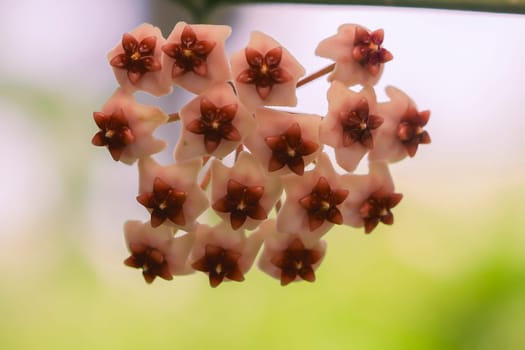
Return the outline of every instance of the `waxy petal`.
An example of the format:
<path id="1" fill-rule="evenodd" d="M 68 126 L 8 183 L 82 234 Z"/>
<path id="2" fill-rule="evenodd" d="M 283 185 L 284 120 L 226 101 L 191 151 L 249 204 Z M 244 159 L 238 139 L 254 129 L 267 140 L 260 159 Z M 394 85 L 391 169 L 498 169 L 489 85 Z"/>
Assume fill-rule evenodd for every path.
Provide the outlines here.
<path id="1" fill-rule="evenodd" d="M 190 25 L 181 21 L 176 24 L 167 39 L 167 44 L 162 49 L 167 54 L 163 56 L 162 64 L 168 67 L 171 72 L 171 82 L 186 89 L 193 93 L 198 94 L 202 93 L 211 87 L 215 84 L 225 82 L 231 79 L 231 72 L 226 55 L 225 46 L 225 42 L 231 32 L 231 27 L 220 25 Z"/>
<path id="2" fill-rule="evenodd" d="M 218 158 L 223 158 L 235 150 L 254 129 L 255 122 L 250 114 L 242 105 L 229 84 L 218 84 L 192 100 L 181 109 L 179 113 L 182 124 L 181 133 L 175 149 L 175 159 L 179 161 L 204 156 L 212 155 Z"/>
<path id="3" fill-rule="evenodd" d="M 297 80 L 306 73 L 304 69 L 294 57 L 274 39 L 260 32 L 252 32 L 249 43 L 246 48 L 233 54 L 231 58 L 232 71 L 239 97 L 248 110 L 253 112 L 258 107 L 263 105 L 282 106 L 295 106 L 297 102 L 295 93 Z"/>

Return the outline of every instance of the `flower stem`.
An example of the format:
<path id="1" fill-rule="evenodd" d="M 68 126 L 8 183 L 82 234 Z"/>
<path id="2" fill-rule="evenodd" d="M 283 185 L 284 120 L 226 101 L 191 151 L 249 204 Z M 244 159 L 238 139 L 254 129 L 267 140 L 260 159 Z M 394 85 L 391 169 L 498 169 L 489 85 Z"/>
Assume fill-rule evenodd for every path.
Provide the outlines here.
<path id="1" fill-rule="evenodd" d="M 298 88 L 310 82 L 327 74 L 333 71 L 335 67 L 335 63 L 332 64 L 318 71 L 313 73 L 299 81 L 297 83 L 296 87 Z"/>
<path id="2" fill-rule="evenodd" d="M 169 118 L 166 123 L 174 122 L 180 120 L 180 116 L 178 112 L 174 113 L 168 114 Z"/>
<path id="3" fill-rule="evenodd" d="M 200 188 L 203 190 L 206 190 L 208 186 L 211 179 L 211 167 L 209 167 L 204 175 L 204 176 L 200 184 Z M 204 167 L 211 158 L 210 156 L 204 156 L 202 159 L 202 166 Z"/>

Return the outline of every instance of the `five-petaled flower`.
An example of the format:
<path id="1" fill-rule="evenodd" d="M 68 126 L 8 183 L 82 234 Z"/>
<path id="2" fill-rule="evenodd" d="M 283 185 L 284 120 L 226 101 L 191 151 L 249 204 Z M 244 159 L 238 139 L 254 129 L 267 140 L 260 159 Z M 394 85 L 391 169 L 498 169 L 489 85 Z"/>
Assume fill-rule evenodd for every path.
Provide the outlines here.
<path id="1" fill-rule="evenodd" d="M 137 197 L 138 202 L 145 206 L 151 213 L 151 225 L 154 227 L 164 224 L 186 230 L 190 230 L 194 228 L 197 217 L 205 211 L 209 204 L 206 195 L 197 183 L 197 176 L 201 167 L 200 161 L 196 159 L 178 163 L 165 167 L 160 165 L 150 157 L 139 159 L 139 193 Z"/>
<path id="2" fill-rule="evenodd" d="M 147 283 L 152 283 L 157 276 L 167 280 L 171 280 L 173 275 L 182 275 L 191 273 L 193 271 L 187 262 L 187 259 L 194 241 L 194 234 L 187 234 L 182 236 L 174 237 L 172 229 L 166 226 L 162 226 L 158 228 L 152 228 L 149 222 L 144 223 L 137 221 L 127 221 L 124 226 L 124 232 L 128 250 L 131 254 L 124 262 L 125 265 L 135 268 L 142 269 L 142 273 L 144 278 Z"/>
<path id="3" fill-rule="evenodd" d="M 108 53 L 108 60 L 113 69 L 116 78 L 123 89 L 129 92 L 133 92 L 137 90 L 143 90 L 157 96 L 168 94 L 171 90 L 171 80 L 166 76 L 164 67 L 161 62 L 162 52 L 160 48 L 164 42 L 160 29 L 149 24 L 144 23 L 129 33 L 125 33 L 122 38 L 121 43 Z"/>
<path id="4" fill-rule="evenodd" d="M 381 77 L 385 63 L 393 59 L 392 54 L 381 46 L 384 38 L 384 33 L 382 29 L 372 32 L 361 26 L 353 24 L 344 24 L 339 27 L 336 35 L 327 38 L 320 42 L 315 51 L 316 55 L 330 59 L 335 60 L 335 68 L 333 72 L 329 77 L 330 81 L 337 80 L 348 86 L 359 84 L 367 86 L 375 85 Z"/>
<path id="5" fill-rule="evenodd" d="M 326 178 L 322 176 L 320 176 L 316 184 L 312 189 L 310 193 L 299 199 L 300 205 L 307 211 L 309 227 L 310 231 L 313 231 L 323 224 L 325 220 L 338 225 L 343 224 L 343 218 L 341 213 L 337 206 L 341 204 L 345 200 L 348 195 L 348 190 L 344 189 L 332 189 Z"/>
<path id="6" fill-rule="evenodd" d="M 127 146 L 133 142 L 135 138 L 131 129 L 130 129 L 128 121 L 124 115 L 122 109 L 120 109 L 109 115 L 99 112 L 94 112 L 93 115 L 95 122 L 100 129 L 100 131 L 95 134 L 92 140 L 92 144 L 98 146 L 107 146 L 112 158 L 116 161 L 120 160 L 121 155 L 125 148 Z"/>
<path id="7" fill-rule="evenodd" d="M 305 73 L 304 69 L 290 53 L 271 37 L 259 32 L 252 32 L 249 44 L 245 49 L 235 53 L 231 56 L 232 72 L 240 98 L 248 109 L 253 111 L 258 106 L 264 105 L 283 106 L 294 106 L 298 103 L 295 94 L 297 80 Z"/>
<path id="8" fill-rule="evenodd" d="M 253 118 L 240 102 L 229 84 L 221 83 L 213 86 L 184 106 L 179 113 L 182 123 L 181 134 L 175 150 L 175 159 L 180 160 L 190 159 L 194 157 L 211 155 L 221 159 L 230 153 L 252 132 L 255 125 Z"/>
<path id="9" fill-rule="evenodd" d="M 249 229 L 254 229 L 267 217 L 269 212 L 275 204 L 282 192 L 282 186 L 279 178 L 266 176 L 260 166 L 250 153 L 245 152 L 241 152 L 233 168 L 228 168 L 219 161 L 213 160 L 211 171 L 211 182 L 212 190 L 211 197 L 212 207 L 224 220 L 229 222 L 232 229 L 237 230 L 244 228 Z"/>
<path id="10" fill-rule="evenodd" d="M 194 93 L 201 93 L 214 83 L 225 82 L 231 79 L 231 72 L 227 59 L 224 45 L 231 32 L 231 27 L 222 25 L 190 25 L 181 21 L 176 24 L 171 33 L 166 40 L 166 44 L 162 45 L 162 50 L 165 54 L 163 57 L 163 64 L 167 66 L 170 73 L 168 73 L 174 83 Z"/>
<path id="11" fill-rule="evenodd" d="M 427 123 L 430 117 L 430 111 L 424 111 L 418 112 L 415 103 L 402 91 L 394 87 L 390 86 L 385 89 L 390 101 L 378 104 L 377 109 L 379 114 L 384 117 L 384 124 L 378 129 L 377 136 L 378 141 L 376 143 L 373 150 L 369 151 L 369 160 L 385 160 L 389 162 L 395 162 L 403 159 L 407 156 L 413 157 L 416 153 L 419 144 L 427 144 L 431 142 L 430 136 L 423 128 Z"/>
<path id="12" fill-rule="evenodd" d="M 265 237 L 264 248 L 257 265 L 265 272 L 271 276 L 280 280 L 282 286 L 287 285 L 293 281 L 305 280 L 311 282 L 315 280 L 315 271 L 319 266 L 325 254 L 326 248 L 326 243 L 321 240 L 305 240 L 301 234 L 293 234 L 278 232 L 276 229 L 274 220 L 269 220 L 260 226 L 259 230 L 262 231 Z"/>
<path id="13" fill-rule="evenodd" d="M 187 192 L 173 188 L 159 177 L 154 178 L 153 192 L 144 192 L 137 196 L 137 201 L 147 208 L 151 210 L 151 223 L 152 227 L 156 227 L 162 224 L 167 218 L 175 224 L 179 226 L 184 226 L 186 222 L 183 211 L 183 205 L 187 197 Z"/>
<path id="14" fill-rule="evenodd" d="M 349 191 L 347 200 L 343 203 L 342 210 L 344 220 L 344 224 L 355 227 L 365 227 L 365 233 L 370 233 L 377 225 L 380 221 L 386 224 L 393 224 L 393 215 L 390 210 L 397 205 L 402 198 L 402 194 L 394 193 L 394 184 L 388 168 L 388 164 L 383 161 L 373 161 L 369 163 L 369 172 L 365 175 L 344 175 L 342 178 L 342 183 Z"/>
<path id="15" fill-rule="evenodd" d="M 368 70 L 370 74 L 374 76 L 378 74 L 382 64 L 383 64 L 393 59 L 393 55 L 387 50 L 381 46 L 384 39 L 384 31 L 381 29 L 371 32 L 360 26 L 357 26 L 355 32 L 354 43 L 354 47 L 352 51 L 352 55 L 355 60 L 359 62 L 362 66 Z"/>
<path id="16" fill-rule="evenodd" d="M 394 218 L 393 214 L 391 213 L 391 209 L 397 205 L 402 200 L 402 194 L 398 193 L 387 193 L 380 190 L 373 193 L 364 201 L 359 209 L 359 212 L 363 220 L 365 229 L 365 233 L 369 233 L 377 226 L 379 222 L 389 225 L 393 224 Z"/>
<path id="17" fill-rule="evenodd" d="M 343 224 L 343 215 L 340 209 L 344 200 L 347 196 L 348 192 L 342 184 L 342 176 L 336 173 L 329 158 L 325 153 L 321 153 L 313 170 L 305 172 L 298 182 L 297 175 L 288 175 L 283 177 L 283 182 L 286 195 L 286 199 L 277 216 L 277 230 L 281 232 L 299 232 L 308 237 L 320 237 L 324 234 L 335 224 Z"/>
<path id="18" fill-rule="evenodd" d="M 137 103 L 132 94 L 130 94 L 119 88 L 102 108 L 102 112 L 95 112 L 94 115 L 95 122 L 100 130 L 92 139 L 92 143 L 97 146 L 107 146 L 112 158 L 116 161 L 121 161 L 127 164 L 135 162 L 138 158 L 142 158 L 159 152 L 166 147 L 166 142 L 153 138 L 153 133 L 157 127 L 164 123 L 168 120 L 168 116 L 158 108 L 153 107 Z"/>
<path id="19" fill-rule="evenodd" d="M 347 88 L 341 82 L 333 81 L 327 93 L 329 106 L 328 114 L 322 121 L 320 128 L 320 141 L 335 148 L 336 162 L 343 168 L 348 171 L 354 171 L 357 166 L 365 154 L 374 147 L 374 138 L 377 130 L 383 122 L 383 118 L 377 115 L 376 101 L 376 97 L 372 88 L 367 87 L 363 89 L 358 93 L 352 91 Z"/>
<path id="20" fill-rule="evenodd" d="M 196 238 L 190 258 L 191 265 L 194 269 L 208 274 L 210 286 L 216 287 L 224 281 L 229 280 L 240 282 L 244 280 L 244 275 L 252 266 L 258 251 L 263 241 L 262 234 L 251 234 L 247 239 L 242 230 L 236 231 L 232 231 L 228 224 L 223 222 L 218 225 L 213 227 L 203 224 L 199 225 L 194 233 Z"/>
<path id="21" fill-rule="evenodd" d="M 321 117 L 316 115 L 301 114 L 297 113 L 292 114 L 267 108 L 257 108 L 255 116 L 257 126 L 256 130 L 246 139 L 245 145 L 254 155 L 262 165 L 264 169 L 274 175 L 283 175 L 293 173 L 301 176 L 304 172 L 305 166 L 314 161 L 322 148 L 319 141 L 319 126 L 321 122 Z"/>

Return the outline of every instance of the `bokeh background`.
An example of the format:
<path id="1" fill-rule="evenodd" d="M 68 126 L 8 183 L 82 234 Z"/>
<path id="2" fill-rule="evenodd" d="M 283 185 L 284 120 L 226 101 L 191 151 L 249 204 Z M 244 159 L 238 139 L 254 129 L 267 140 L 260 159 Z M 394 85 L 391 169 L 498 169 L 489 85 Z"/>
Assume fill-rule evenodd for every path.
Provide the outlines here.
<path id="1" fill-rule="evenodd" d="M 117 86 L 106 60 L 106 52 L 120 42 L 121 35 L 147 20 L 160 27 L 166 37 L 178 20 L 192 21 L 184 10 L 173 2 L 126 0 L 59 1 L 3 0 L 0 4 L 1 53 L 0 64 L 0 349 L 141 349 L 146 348 L 219 349 L 525 349 L 525 331 L 525 79 L 525 16 L 517 15 L 353 6 L 340 7 L 287 5 L 225 6 L 209 14 L 210 21 L 234 27 L 227 49 L 231 52 L 245 47 L 251 30 L 260 30 L 278 39 L 311 73 L 330 63 L 312 54 L 319 41 L 335 33 L 341 23 L 359 23 L 372 29 L 385 28 L 385 45 L 396 57 L 388 64 L 377 90 L 393 84 L 412 96 L 420 108 L 433 110 L 428 129 L 434 143 L 421 147 L 416 157 L 391 166 L 397 189 L 406 196 L 395 210 L 396 225 L 378 228 L 369 236 L 356 229 L 334 229 L 327 235 L 328 253 L 314 283 L 296 283 L 285 288 L 254 268 L 242 284 L 226 283 L 212 290 L 203 274 L 145 285 L 139 272 L 121 264 L 126 255 L 121 226 L 127 219 L 146 219 L 145 211 L 135 201 L 137 182 L 136 168 L 113 162 L 105 150 L 92 147 L 89 140 L 96 131 L 91 112 L 99 109 Z M 323 79 L 299 89 L 297 110 L 325 114 L 327 82 Z M 160 101 L 141 94 L 138 99 L 164 107 L 169 114 L 182 106 L 191 96 L 179 91 Z M 176 142 L 176 125 L 160 128 L 158 135 Z M 171 147 L 158 158 L 169 160 Z"/>

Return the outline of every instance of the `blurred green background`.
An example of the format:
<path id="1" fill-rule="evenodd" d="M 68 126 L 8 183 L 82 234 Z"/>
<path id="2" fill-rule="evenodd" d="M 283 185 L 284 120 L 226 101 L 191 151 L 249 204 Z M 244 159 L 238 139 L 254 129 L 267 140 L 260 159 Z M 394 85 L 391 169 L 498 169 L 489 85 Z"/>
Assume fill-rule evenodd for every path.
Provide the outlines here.
<path id="1" fill-rule="evenodd" d="M 335 229 L 327 235 L 328 251 L 314 283 L 295 283 L 285 288 L 254 268 L 243 283 L 226 283 L 213 290 L 202 273 L 146 285 L 138 272 L 121 264 L 126 255 L 121 226 L 126 219 L 145 219 L 145 214 L 135 201 L 137 181 L 135 168 L 113 162 L 105 151 L 89 145 L 96 128 L 90 114 L 101 107 L 116 86 L 104 55 L 119 41 L 122 34 L 146 20 L 162 27 L 165 37 L 178 20 L 187 19 L 185 10 L 167 1 L 46 1 L 6 1 L 0 3 L 0 28 L 4 38 L 4 49 L 0 59 L 0 117 L 2 122 L 0 188 L 0 349 L 141 349 L 146 348 L 311 349 L 525 349 L 525 162 L 523 73 L 525 20 L 524 16 L 356 7 L 245 6 L 220 8 L 209 16 L 217 23 L 229 23 L 234 28 L 228 51 L 239 50 L 247 42 L 249 30 L 260 29 L 279 39 L 312 72 L 327 64 L 311 53 L 320 39 L 333 34 L 344 21 L 386 28 L 385 46 L 395 53 L 396 60 L 386 70 L 380 87 L 391 83 L 406 90 L 422 108 L 433 112 L 428 128 L 434 144 L 421 148 L 416 157 L 391 166 L 397 189 L 406 196 L 395 210 L 395 226 L 381 226 L 369 236 L 356 229 Z M 326 82 L 322 80 L 299 91 L 299 109 L 324 114 Z M 163 106 L 170 113 L 178 108 L 190 97 L 178 91 L 173 96 L 158 101 L 142 95 L 138 98 Z M 158 135 L 173 138 L 177 129 L 165 128 Z M 171 148 L 161 156 L 169 160 Z"/>

